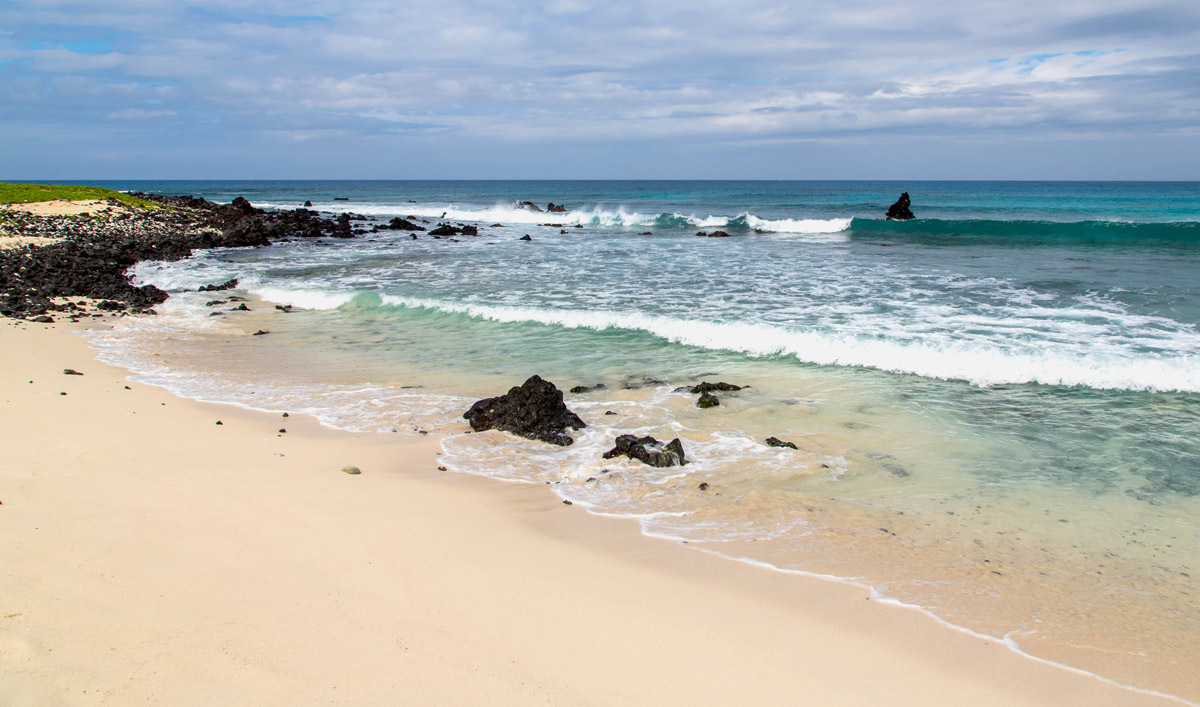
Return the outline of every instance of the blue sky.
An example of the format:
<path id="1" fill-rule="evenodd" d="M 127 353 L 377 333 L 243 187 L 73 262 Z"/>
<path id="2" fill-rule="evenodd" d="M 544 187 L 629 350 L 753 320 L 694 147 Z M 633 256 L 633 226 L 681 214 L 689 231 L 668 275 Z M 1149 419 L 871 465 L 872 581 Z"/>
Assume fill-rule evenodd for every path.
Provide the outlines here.
<path id="1" fill-rule="evenodd" d="M 805 2 L 674 0 L 643 2 L 408 0 L 322 0 L 235 2 L 0 0 L 0 179 L 313 178 L 1200 179 L 1200 3 L 1171 1 L 1079 0 L 984 2 L 837 0 Z"/>

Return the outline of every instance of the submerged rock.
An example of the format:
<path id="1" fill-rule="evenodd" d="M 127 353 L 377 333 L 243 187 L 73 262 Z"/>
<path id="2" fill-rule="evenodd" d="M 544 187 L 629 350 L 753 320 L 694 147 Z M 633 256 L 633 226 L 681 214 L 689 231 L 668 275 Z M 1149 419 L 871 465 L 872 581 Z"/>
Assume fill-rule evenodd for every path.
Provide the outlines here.
<path id="1" fill-rule="evenodd" d="M 671 442 L 664 444 L 649 435 L 641 438 L 628 434 L 618 436 L 615 441 L 615 447 L 602 455 L 604 459 L 609 459 L 619 456 L 625 456 L 629 458 L 638 460 L 648 465 L 661 468 L 687 464 L 683 447 L 679 438 L 675 438 Z"/>
<path id="2" fill-rule="evenodd" d="M 521 385 L 511 388 L 507 394 L 477 401 L 463 415 L 469 422 L 474 431 L 497 429 L 524 437 L 562 446 L 573 444 L 573 438 L 565 432 L 569 429 L 581 429 L 587 427 L 583 420 L 565 406 L 562 392 L 552 383 L 535 374 Z"/>
<path id="3" fill-rule="evenodd" d="M 674 389 L 674 392 L 702 393 L 709 392 L 732 392 L 739 391 L 748 386 L 742 386 L 721 382 L 713 383 L 703 382 L 693 386 L 685 386 Z"/>
<path id="4" fill-rule="evenodd" d="M 714 395 L 707 391 L 701 393 L 696 406 L 702 409 L 706 409 L 719 406 L 720 404 L 719 399 Z"/>
<path id="5" fill-rule="evenodd" d="M 606 389 L 606 385 L 602 383 L 600 383 L 590 386 L 584 386 L 582 385 L 571 388 L 569 392 L 575 394 L 579 394 Z"/>
<path id="6" fill-rule="evenodd" d="M 910 220 L 916 217 L 910 209 L 911 201 L 908 193 L 904 192 L 894 204 L 889 207 L 886 216 L 887 220 Z"/>

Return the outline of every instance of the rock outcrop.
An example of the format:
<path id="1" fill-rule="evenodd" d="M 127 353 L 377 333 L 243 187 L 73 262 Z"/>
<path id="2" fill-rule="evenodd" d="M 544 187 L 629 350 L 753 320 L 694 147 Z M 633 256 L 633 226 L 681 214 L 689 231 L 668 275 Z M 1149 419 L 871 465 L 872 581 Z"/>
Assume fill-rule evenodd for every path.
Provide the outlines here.
<path id="1" fill-rule="evenodd" d="M 587 426 L 577 415 L 565 406 L 562 392 L 552 383 L 534 374 L 520 386 L 514 386 L 504 395 L 477 401 L 462 416 L 469 421 L 473 430 L 482 431 L 494 429 L 510 432 L 519 436 L 562 446 L 570 445 L 575 440 L 566 433 L 566 429 L 582 429 Z"/>
<path id="2" fill-rule="evenodd" d="M 129 267 L 143 260 L 175 261 L 188 257 L 196 249 L 269 245 L 273 239 L 332 236 L 340 225 L 322 218 L 315 212 L 304 209 L 266 212 L 255 208 L 241 196 L 229 204 L 217 204 L 194 196 L 134 195 L 169 208 L 161 210 L 134 211 L 102 219 L 81 219 L 57 216 L 7 215 L 6 230 L 22 235 L 58 238 L 46 246 L 30 246 L 0 251 L 0 314 L 27 319 L 67 305 L 52 305 L 52 297 L 85 297 L 112 302 L 115 309 L 150 312 L 150 307 L 167 299 L 167 293 L 153 286 L 132 287 L 125 273 Z"/>

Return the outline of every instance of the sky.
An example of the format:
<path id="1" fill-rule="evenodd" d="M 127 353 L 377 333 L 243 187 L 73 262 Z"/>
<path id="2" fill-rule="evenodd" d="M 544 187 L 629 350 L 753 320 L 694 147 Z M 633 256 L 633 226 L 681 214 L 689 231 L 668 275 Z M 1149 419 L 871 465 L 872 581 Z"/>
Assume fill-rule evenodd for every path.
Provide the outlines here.
<path id="1" fill-rule="evenodd" d="M 408 0 L 210 0 L 200 5 L 178 0 L 0 0 L 0 179 L 273 178 L 356 179 L 1200 179 L 1200 4 L 1194 0 L 912 0 L 904 3 L 858 0 L 793 2 L 682 0 L 647 2 Z"/>

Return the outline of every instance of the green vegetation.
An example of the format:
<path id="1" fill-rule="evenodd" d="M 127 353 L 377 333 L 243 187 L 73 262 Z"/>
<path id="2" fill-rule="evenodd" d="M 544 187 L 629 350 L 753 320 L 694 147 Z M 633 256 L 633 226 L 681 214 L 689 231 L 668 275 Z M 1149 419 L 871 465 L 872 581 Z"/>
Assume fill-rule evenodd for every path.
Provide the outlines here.
<path id="1" fill-rule="evenodd" d="M 0 181 L 0 204 L 13 203 L 28 203 L 61 199 L 74 201 L 85 200 L 103 200 L 114 199 L 124 205 L 136 208 L 159 210 L 166 208 L 161 205 L 106 188 L 91 186 L 32 184 L 6 183 Z"/>

